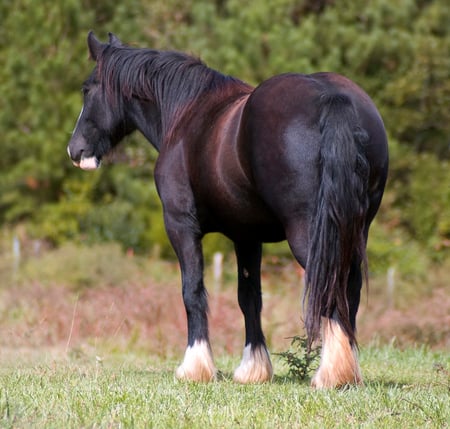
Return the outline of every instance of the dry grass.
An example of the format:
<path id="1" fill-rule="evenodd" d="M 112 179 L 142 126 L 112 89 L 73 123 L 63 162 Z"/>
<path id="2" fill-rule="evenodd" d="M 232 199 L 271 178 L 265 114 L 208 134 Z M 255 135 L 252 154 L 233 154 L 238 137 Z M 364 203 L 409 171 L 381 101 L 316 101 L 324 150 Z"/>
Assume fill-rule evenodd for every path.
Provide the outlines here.
<path id="1" fill-rule="evenodd" d="M 115 350 L 124 351 L 132 348 L 162 357 L 181 357 L 185 346 L 186 330 L 185 314 L 179 286 L 177 265 L 165 263 L 162 268 L 169 281 L 161 281 L 162 275 L 154 275 L 157 281 L 143 274 L 132 276 L 131 280 L 118 286 L 104 285 L 87 288 L 72 288 L 68 285 L 33 282 L 23 283 L 19 286 L 0 289 L 0 348 L 21 349 L 43 347 L 58 347 L 67 352 L 76 352 L 86 347 L 106 346 Z M 359 318 L 359 338 L 362 345 L 368 344 L 375 339 L 382 343 L 390 343 L 394 338 L 398 345 L 424 344 L 433 348 L 450 348 L 450 296 L 447 289 L 442 285 L 404 308 L 386 303 L 386 298 L 375 283 L 374 297 L 367 301 L 363 298 Z M 263 314 L 263 325 L 271 352 L 285 351 L 289 346 L 289 337 L 303 334 L 301 318 L 301 288 L 303 272 L 292 261 L 275 261 L 267 260 L 263 274 L 264 307 Z M 210 327 L 213 350 L 216 355 L 240 355 L 244 340 L 243 319 L 237 303 L 233 276 L 229 267 L 226 284 L 220 288 L 210 288 Z M 207 283 L 211 285 L 211 273 L 207 270 Z M 138 261 L 137 267 L 142 267 L 142 261 Z"/>
<path id="2" fill-rule="evenodd" d="M 36 284 L 25 289 L 10 289 L 3 291 L 1 300 L 3 309 L 0 324 L 0 346 L 12 348 L 53 346 L 58 345 L 67 349 L 77 349 L 87 344 L 109 344 L 116 348 L 125 349 L 131 347 L 142 349 L 159 356 L 181 355 L 185 345 L 186 331 L 185 313 L 178 285 L 149 283 L 142 285 L 130 285 L 126 287 L 100 287 L 75 293 L 64 287 L 44 287 Z M 210 297 L 210 326 L 213 348 L 216 354 L 233 354 L 240 353 L 243 346 L 243 320 L 235 298 L 235 291 L 230 289 L 214 292 Z M 290 344 L 285 338 L 297 334 L 300 324 L 299 317 L 300 299 L 296 299 L 296 309 L 292 304 L 292 297 L 267 296 L 264 317 L 267 332 L 273 347 L 279 347 Z M 281 305 L 277 305 L 282 301 L 286 301 Z"/>

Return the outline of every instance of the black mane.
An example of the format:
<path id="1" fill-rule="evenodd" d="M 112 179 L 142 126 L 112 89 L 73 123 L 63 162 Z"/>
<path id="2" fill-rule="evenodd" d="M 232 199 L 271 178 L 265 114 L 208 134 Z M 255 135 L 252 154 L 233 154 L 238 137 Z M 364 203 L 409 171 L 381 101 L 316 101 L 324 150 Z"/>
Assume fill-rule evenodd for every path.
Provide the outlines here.
<path id="1" fill-rule="evenodd" d="M 149 49 L 140 49 L 123 46 L 117 47 L 110 44 L 104 51 L 98 63 L 97 76 L 109 99 L 120 112 L 123 107 L 123 103 L 134 97 L 156 103 L 161 112 L 163 131 L 167 132 L 171 125 L 165 122 L 176 118 L 190 105 L 206 92 L 210 94 L 217 90 L 228 92 L 228 88 L 235 92 L 248 92 L 250 87 L 241 81 L 232 77 L 224 75 L 208 67 L 198 58 L 177 51 L 161 51 Z"/>

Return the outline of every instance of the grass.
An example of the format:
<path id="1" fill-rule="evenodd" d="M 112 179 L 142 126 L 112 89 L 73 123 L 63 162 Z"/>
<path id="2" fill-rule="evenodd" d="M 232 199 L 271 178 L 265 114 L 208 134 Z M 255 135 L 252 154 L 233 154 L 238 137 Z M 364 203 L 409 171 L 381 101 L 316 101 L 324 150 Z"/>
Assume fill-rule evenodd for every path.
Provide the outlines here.
<path id="1" fill-rule="evenodd" d="M 185 311 L 182 304 L 177 264 L 123 254 L 114 246 L 83 248 L 67 245 L 60 249 L 25 258 L 14 272 L 10 260 L 0 253 L 0 428 L 328 428 L 448 428 L 450 424 L 450 383 L 448 270 L 439 269 L 433 282 L 423 282 L 420 299 L 404 301 L 400 284 L 387 296 L 384 278 L 376 278 L 371 284 L 369 301 L 363 300 L 358 321 L 360 343 L 374 346 L 361 348 L 361 364 L 365 382 L 365 387 L 326 391 L 312 391 L 308 382 L 295 379 L 277 352 L 288 349 L 291 336 L 301 333 L 301 291 L 302 273 L 295 264 L 268 258 L 262 272 L 264 297 L 263 324 L 275 367 L 276 376 L 271 384 L 244 386 L 233 383 L 231 374 L 238 364 L 243 342 L 243 320 L 236 301 L 235 265 L 226 261 L 223 284 L 215 287 L 210 266 L 205 269 L 210 292 L 210 332 L 217 365 L 223 371 L 218 382 L 207 384 L 180 383 L 173 379 L 174 369 L 182 356 L 186 333 Z M 428 344 L 418 349 L 414 344 Z"/>
<path id="2" fill-rule="evenodd" d="M 208 384 L 183 383 L 174 380 L 173 372 L 176 362 L 143 357 L 131 352 L 126 355 L 113 355 L 101 359 L 97 356 L 58 357 L 40 352 L 18 360 L 17 356 L 3 356 L 0 374 L 0 426 L 4 428 L 83 428 L 346 428 L 350 427 L 367 428 L 444 428 L 449 427 L 450 359 L 447 353 L 430 351 L 424 348 L 401 351 L 391 346 L 364 349 L 360 356 L 366 383 L 364 387 L 325 391 L 313 391 L 307 382 L 300 382 L 288 377 L 279 359 L 274 356 L 276 376 L 273 382 L 261 385 L 239 385 L 231 382 L 231 373 L 238 361 L 225 355 L 216 360 L 223 372 L 219 381 Z"/>

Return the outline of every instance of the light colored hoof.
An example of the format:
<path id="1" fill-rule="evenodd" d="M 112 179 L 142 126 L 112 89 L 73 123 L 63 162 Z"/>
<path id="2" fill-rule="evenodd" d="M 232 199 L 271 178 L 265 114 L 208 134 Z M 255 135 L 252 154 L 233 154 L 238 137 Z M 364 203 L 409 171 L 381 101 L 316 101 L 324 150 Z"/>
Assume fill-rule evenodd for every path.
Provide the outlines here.
<path id="1" fill-rule="evenodd" d="M 244 348 L 243 357 L 239 367 L 235 370 L 233 379 L 236 382 L 244 384 L 257 383 L 263 383 L 271 380 L 273 375 L 273 370 L 268 351 L 264 346 L 258 346 L 253 349 L 250 344 Z"/>
<path id="2" fill-rule="evenodd" d="M 319 369 L 314 376 L 311 382 L 311 387 L 318 389 L 329 389 L 342 387 L 348 385 L 362 385 L 363 383 L 359 368 L 353 373 L 353 368 L 347 371 L 339 373 L 336 373 L 336 371 L 323 371 Z"/>
<path id="3" fill-rule="evenodd" d="M 175 374 L 177 379 L 185 381 L 204 382 L 209 382 L 215 380 L 216 376 L 216 368 L 215 368 L 211 351 L 209 344 L 205 341 L 196 341 L 192 347 L 191 346 L 187 347 L 183 362 L 176 370 Z"/>
<path id="4" fill-rule="evenodd" d="M 362 378 L 358 361 L 356 348 L 351 346 L 347 336 L 336 321 L 329 319 L 323 319 L 322 340 L 322 349 L 320 366 L 313 378 L 311 382 L 311 386 L 318 389 L 335 388 L 347 385 L 358 385 L 362 384 Z"/>

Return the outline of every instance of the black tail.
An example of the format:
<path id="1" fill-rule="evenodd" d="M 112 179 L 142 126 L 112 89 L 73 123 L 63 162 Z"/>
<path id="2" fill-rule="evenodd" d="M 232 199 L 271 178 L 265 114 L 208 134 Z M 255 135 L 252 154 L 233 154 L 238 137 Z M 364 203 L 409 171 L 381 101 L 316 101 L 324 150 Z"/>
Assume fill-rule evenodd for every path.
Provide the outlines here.
<path id="1" fill-rule="evenodd" d="M 321 101 L 319 125 L 321 134 L 320 151 L 320 184 L 315 212 L 311 225 L 309 250 L 306 271 L 306 297 L 308 301 L 305 322 L 310 344 L 319 337 L 321 317 L 338 316 L 341 326 L 352 344 L 357 343 L 350 320 L 347 293 L 347 284 L 352 261 L 357 261 L 366 267 L 366 251 L 365 222 L 368 205 L 367 187 L 369 172 L 369 166 L 363 146 L 368 142 L 368 134 L 360 127 L 358 116 L 352 102 L 348 96 L 341 94 L 322 95 Z"/>

